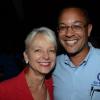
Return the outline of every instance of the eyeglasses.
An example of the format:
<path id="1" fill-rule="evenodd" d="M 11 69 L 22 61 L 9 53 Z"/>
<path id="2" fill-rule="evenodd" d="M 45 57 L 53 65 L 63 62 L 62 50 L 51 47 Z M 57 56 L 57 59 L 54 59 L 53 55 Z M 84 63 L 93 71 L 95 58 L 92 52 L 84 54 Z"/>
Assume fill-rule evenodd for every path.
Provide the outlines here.
<path id="1" fill-rule="evenodd" d="M 84 27 L 87 25 L 73 25 L 69 26 L 63 25 L 59 25 L 58 30 L 60 32 L 68 32 L 69 27 L 73 32 L 83 32 L 84 31 Z"/>

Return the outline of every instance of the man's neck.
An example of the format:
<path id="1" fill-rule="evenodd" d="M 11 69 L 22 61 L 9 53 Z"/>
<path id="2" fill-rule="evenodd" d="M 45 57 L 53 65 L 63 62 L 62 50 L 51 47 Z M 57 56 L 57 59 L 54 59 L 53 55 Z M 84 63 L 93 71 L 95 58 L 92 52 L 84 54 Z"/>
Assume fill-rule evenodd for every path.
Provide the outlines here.
<path id="1" fill-rule="evenodd" d="M 85 48 L 84 50 L 77 54 L 73 56 L 70 56 L 70 59 L 75 66 L 79 66 L 83 60 L 84 60 L 87 55 L 89 51 L 89 48 Z"/>

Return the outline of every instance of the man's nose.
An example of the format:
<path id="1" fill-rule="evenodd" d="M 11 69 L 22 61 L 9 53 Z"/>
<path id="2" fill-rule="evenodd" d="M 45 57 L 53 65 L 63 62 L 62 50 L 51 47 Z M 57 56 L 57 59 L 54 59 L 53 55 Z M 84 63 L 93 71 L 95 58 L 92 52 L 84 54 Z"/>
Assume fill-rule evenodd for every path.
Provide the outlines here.
<path id="1" fill-rule="evenodd" d="M 73 35 L 73 31 L 71 26 L 67 26 L 69 27 L 66 27 L 66 36 L 71 37 Z"/>

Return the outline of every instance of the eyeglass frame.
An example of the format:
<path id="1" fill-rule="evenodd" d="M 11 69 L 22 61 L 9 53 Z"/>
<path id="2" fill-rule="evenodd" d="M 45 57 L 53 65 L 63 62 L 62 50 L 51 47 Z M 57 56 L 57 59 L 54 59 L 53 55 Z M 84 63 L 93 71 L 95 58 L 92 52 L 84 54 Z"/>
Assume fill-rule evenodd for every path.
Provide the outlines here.
<path id="1" fill-rule="evenodd" d="M 57 30 L 59 32 L 68 32 L 68 30 L 70 27 L 72 31 L 75 32 L 83 32 L 85 27 L 89 24 L 84 24 L 80 23 L 80 25 L 76 24 L 71 25 L 69 26 L 63 23 L 60 23 L 60 25 L 58 25 Z M 60 26 L 61 24 L 63 29 L 60 29 Z"/>

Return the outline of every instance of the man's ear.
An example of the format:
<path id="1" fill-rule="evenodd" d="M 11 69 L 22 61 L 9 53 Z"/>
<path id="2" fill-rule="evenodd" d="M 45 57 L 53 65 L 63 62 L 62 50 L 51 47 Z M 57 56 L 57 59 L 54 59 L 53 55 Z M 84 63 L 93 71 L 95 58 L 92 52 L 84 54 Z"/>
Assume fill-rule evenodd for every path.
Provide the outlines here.
<path id="1" fill-rule="evenodd" d="M 88 24 L 88 37 L 90 37 L 92 29 L 92 24 Z"/>

